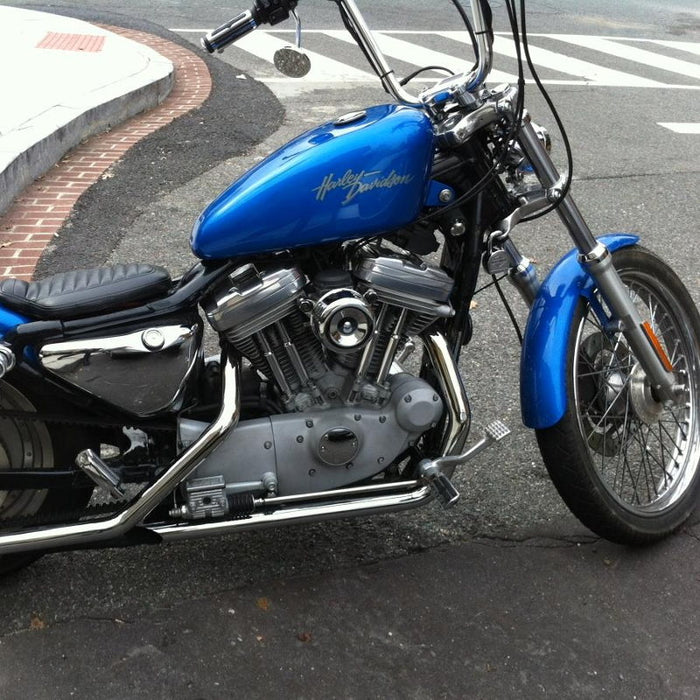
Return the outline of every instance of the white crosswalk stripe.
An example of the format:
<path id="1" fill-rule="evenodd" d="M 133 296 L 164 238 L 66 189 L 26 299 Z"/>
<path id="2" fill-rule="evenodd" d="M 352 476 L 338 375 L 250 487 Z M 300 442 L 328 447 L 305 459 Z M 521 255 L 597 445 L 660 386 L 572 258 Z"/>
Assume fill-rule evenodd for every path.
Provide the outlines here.
<path id="1" fill-rule="evenodd" d="M 660 55 L 659 53 L 631 46 L 600 37 L 555 34 L 550 36 L 554 39 L 602 52 L 607 54 L 671 72 L 700 79 L 700 64 L 695 64 L 687 61 Z"/>
<path id="2" fill-rule="evenodd" d="M 676 133 L 683 134 L 700 134 L 700 123 L 692 123 L 658 122 L 659 126 L 666 128 Z"/>
<path id="3" fill-rule="evenodd" d="M 639 76 L 616 70 L 611 69 L 566 55 L 546 49 L 530 46 L 530 54 L 533 62 L 536 66 L 550 69 L 582 79 L 586 82 L 598 85 L 613 86 L 646 87 L 662 87 L 662 83 Z M 516 47 L 512 39 L 496 35 L 494 43 L 494 52 L 512 58 L 517 58 Z M 441 32 L 441 36 L 470 44 L 469 36 L 464 32 Z"/>
<path id="4" fill-rule="evenodd" d="M 372 73 L 358 69 L 334 59 L 312 51 L 306 51 L 311 61 L 311 69 L 305 80 L 317 82 L 323 82 L 336 80 L 368 82 L 377 79 Z M 290 44 L 287 40 L 267 32 L 261 31 L 245 36 L 237 42 L 236 47 L 272 64 L 275 51 Z"/>
<path id="5" fill-rule="evenodd" d="M 700 62 L 692 60 L 694 56 L 700 56 L 700 42 L 640 38 L 558 34 L 531 34 L 529 40 L 531 57 L 544 84 L 655 89 L 700 90 Z M 304 30 L 304 47 L 311 60 L 312 70 L 304 79 L 287 78 L 276 72 L 271 64 L 275 50 L 294 41 L 294 32 L 287 30 L 259 30 L 243 38 L 226 50 L 235 64 L 239 57 L 242 68 L 261 81 L 272 83 L 294 83 L 301 89 L 314 89 L 321 83 L 330 88 L 352 84 L 377 83 L 377 78 L 363 62 L 353 40 L 345 30 L 325 29 Z M 418 68 L 428 65 L 441 65 L 458 72 L 470 67 L 472 55 L 468 33 L 461 31 L 380 30 L 374 32 L 376 41 L 389 60 Z M 495 67 L 489 78 L 490 83 L 515 82 L 516 50 L 511 37 L 504 33 L 497 33 L 494 41 Z M 204 34 L 207 29 L 172 29 L 182 34 Z M 435 74 L 425 74 L 415 80 L 419 83 L 433 82 Z M 250 60 L 251 56 L 262 60 L 263 64 Z"/>
<path id="6" fill-rule="evenodd" d="M 459 57 L 429 49 L 403 39 L 398 39 L 384 32 L 373 32 L 374 37 L 382 52 L 388 57 L 400 60 L 417 66 L 438 65 L 449 68 L 455 72 L 461 72 L 469 69 L 472 64 L 463 57 Z M 515 82 L 518 77 L 496 70 L 492 70 L 490 80 L 497 82 Z M 325 31 L 324 33 L 338 40 L 354 43 L 354 41 L 346 31 L 340 30 Z"/>

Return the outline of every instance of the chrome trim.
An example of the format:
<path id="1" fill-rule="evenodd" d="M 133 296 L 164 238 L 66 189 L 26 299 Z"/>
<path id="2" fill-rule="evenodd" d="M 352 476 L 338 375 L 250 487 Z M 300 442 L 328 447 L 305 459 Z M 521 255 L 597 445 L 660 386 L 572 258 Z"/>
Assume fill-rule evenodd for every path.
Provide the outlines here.
<path id="1" fill-rule="evenodd" d="M 318 492 L 277 497 L 261 498 L 255 500 L 256 507 L 283 505 L 304 502 L 314 500 L 319 500 L 336 498 L 340 498 L 357 495 L 376 495 L 387 492 L 411 489 L 421 485 L 418 480 L 411 480 L 388 483 L 382 483 L 364 486 L 344 488 Z"/>
<path id="2" fill-rule="evenodd" d="M 601 241 L 589 252 L 584 254 L 584 253 L 579 254 L 578 259 L 579 263 L 583 264 L 600 263 L 610 256 L 610 251 Z"/>
<path id="3" fill-rule="evenodd" d="M 471 417 L 468 400 L 457 365 L 450 353 L 448 343 L 442 334 L 436 331 L 424 334 L 422 338 L 429 358 L 436 372 L 447 411 L 447 418 L 444 425 L 440 452 L 441 456 L 459 454 L 463 447 L 470 429 Z M 453 469 L 443 469 L 447 476 L 451 476 Z"/>
<path id="4" fill-rule="evenodd" d="M 463 144 L 475 133 L 480 129 L 497 121 L 500 117 L 497 104 L 493 102 L 487 102 L 473 111 L 460 118 L 449 119 L 438 127 L 436 135 L 439 145 L 446 148 L 453 148 Z"/>
<path id="5" fill-rule="evenodd" d="M 160 525 L 149 528 L 151 532 L 157 534 L 165 541 L 174 541 L 201 536 L 220 535 L 235 532 L 284 525 L 312 522 L 405 510 L 423 505 L 431 500 L 432 494 L 429 486 L 422 486 L 408 492 L 399 494 L 368 496 L 364 498 L 355 498 L 329 504 L 304 505 L 281 507 L 274 511 L 255 512 L 245 519 L 191 524 Z"/>
<path id="6" fill-rule="evenodd" d="M 180 482 L 188 477 L 205 457 L 215 448 L 222 439 L 238 422 L 240 415 L 240 360 L 222 357 L 223 393 L 221 412 L 215 421 L 202 433 L 201 437 L 189 446 L 156 481 L 141 494 L 138 499 L 123 511 L 109 519 L 16 532 L 0 535 L 0 554 L 21 551 L 62 547 L 77 547 L 104 540 L 119 537 L 138 524 L 160 503 L 171 493 Z"/>
<path id="7" fill-rule="evenodd" d="M 38 352 L 39 361 L 45 369 L 94 396 L 137 416 L 148 416 L 171 409 L 181 399 L 199 356 L 202 332 L 201 323 L 190 326 L 182 324 L 141 328 L 137 331 L 121 335 L 61 341 L 44 345 Z"/>
<path id="8" fill-rule="evenodd" d="M 9 372 L 13 369 L 16 363 L 16 358 L 11 348 L 3 343 L 0 343 L 0 378 L 4 377 Z"/>
<path id="9" fill-rule="evenodd" d="M 112 496 L 118 499 L 123 498 L 126 492 L 122 486 L 120 477 L 91 449 L 86 449 L 78 454 L 75 460 L 75 464 L 98 486 L 105 488 Z"/>

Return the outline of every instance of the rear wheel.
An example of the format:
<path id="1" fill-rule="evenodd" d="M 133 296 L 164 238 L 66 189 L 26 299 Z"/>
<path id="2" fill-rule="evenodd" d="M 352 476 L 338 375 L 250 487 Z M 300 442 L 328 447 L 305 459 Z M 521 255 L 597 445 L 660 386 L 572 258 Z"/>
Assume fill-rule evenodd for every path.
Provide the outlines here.
<path id="1" fill-rule="evenodd" d="M 73 460 L 78 449 L 77 435 L 64 433 L 59 439 L 44 422 L 11 417 L 0 417 L 0 470 L 18 469 L 35 470 L 50 468 L 54 466 L 68 466 Z M 43 490 L 25 490 L 0 491 L 0 532 L 4 521 L 14 521 L 46 513 L 63 511 L 84 505 L 89 497 L 87 491 Z M 3 380 L 0 384 L 0 410 L 16 412 L 36 412 L 35 406 L 20 389 Z M 31 563 L 41 556 L 41 552 L 33 551 L 0 555 L 0 576 L 14 571 Z M 27 520 L 28 527 L 32 520 Z"/>
<path id="2" fill-rule="evenodd" d="M 677 382 L 683 386 L 682 401 L 669 405 L 657 401 L 641 368 L 621 333 L 607 329 L 590 303 L 582 300 L 576 313 L 568 346 L 567 375 L 567 411 L 559 423 L 550 428 L 537 431 L 539 446 L 553 482 L 572 512 L 591 530 L 612 541 L 628 544 L 644 544 L 660 539 L 677 529 L 692 514 L 700 492 L 700 316 L 682 282 L 664 262 L 640 246 L 618 250 L 612 259 L 643 318 L 648 320 L 673 366 Z"/>

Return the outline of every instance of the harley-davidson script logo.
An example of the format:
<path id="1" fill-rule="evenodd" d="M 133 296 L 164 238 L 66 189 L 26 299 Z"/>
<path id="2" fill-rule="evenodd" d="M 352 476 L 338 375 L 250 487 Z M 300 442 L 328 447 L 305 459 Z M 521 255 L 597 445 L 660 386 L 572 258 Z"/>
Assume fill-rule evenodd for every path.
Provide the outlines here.
<path id="1" fill-rule="evenodd" d="M 345 191 L 345 197 L 340 205 L 345 205 L 354 200 L 357 196 L 376 189 L 391 189 L 401 185 L 410 183 L 414 178 L 412 174 L 400 175 L 393 169 L 387 176 L 379 171 L 366 171 L 362 170 L 356 173 L 349 168 L 342 176 L 336 177 L 334 173 L 330 173 L 323 178 L 322 184 L 313 189 L 317 200 L 323 201 L 328 193 L 337 189 Z"/>

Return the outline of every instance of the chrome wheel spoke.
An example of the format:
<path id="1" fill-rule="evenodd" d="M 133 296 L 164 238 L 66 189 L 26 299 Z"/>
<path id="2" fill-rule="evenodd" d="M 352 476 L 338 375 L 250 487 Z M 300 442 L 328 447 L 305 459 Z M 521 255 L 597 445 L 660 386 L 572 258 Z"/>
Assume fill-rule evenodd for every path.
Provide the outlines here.
<path id="1" fill-rule="evenodd" d="M 642 316 L 648 321 L 674 368 L 676 375 L 685 385 L 686 405 L 665 407 L 655 401 L 635 358 L 621 332 L 607 333 L 590 307 L 579 328 L 575 361 L 578 421 L 593 467 L 613 495 L 626 507 L 641 513 L 652 513 L 670 506 L 684 493 L 685 485 L 698 467 L 698 431 L 697 380 L 688 369 L 698 365 L 697 352 L 689 343 L 677 315 L 664 296 L 665 289 L 658 286 L 657 281 L 636 271 L 629 271 L 627 281 L 631 296 Z"/>

